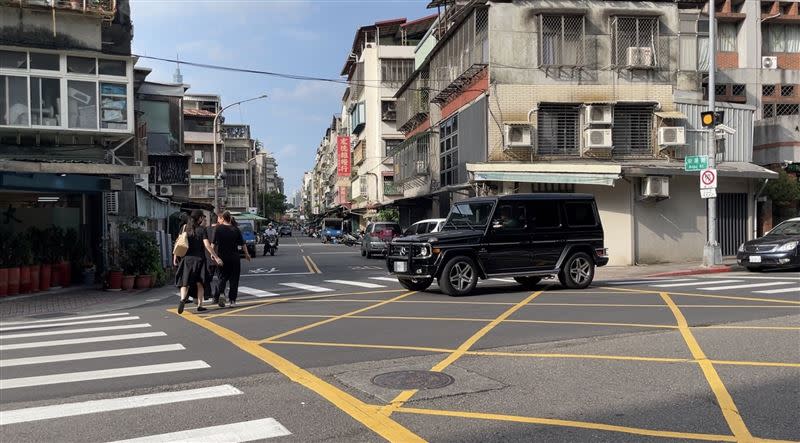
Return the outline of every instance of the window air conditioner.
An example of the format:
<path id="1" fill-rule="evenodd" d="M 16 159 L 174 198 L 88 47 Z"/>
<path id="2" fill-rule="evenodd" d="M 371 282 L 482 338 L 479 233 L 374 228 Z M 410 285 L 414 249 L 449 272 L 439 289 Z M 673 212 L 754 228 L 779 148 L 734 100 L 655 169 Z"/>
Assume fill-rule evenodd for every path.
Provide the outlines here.
<path id="1" fill-rule="evenodd" d="M 661 176 L 650 176 L 642 178 L 641 187 L 641 197 L 647 199 L 662 199 L 669 198 L 669 177 Z"/>
<path id="2" fill-rule="evenodd" d="M 685 127 L 660 127 L 658 134 L 658 142 L 660 146 L 681 146 L 686 144 L 685 137 Z"/>
<path id="3" fill-rule="evenodd" d="M 778 61 L 776 56 L 763 56 L 761 62 L 762 68 L 764 69 L 768 69 L 773 70 L 778 69 Z"/>
<path id="4" fill-rule="evenodd" d="M 195 150 L 194 153 L 194 161 L 192 161 L 196 164 L 201 164 L 204 162 L 204 158 L 203 151 L 201 150 Z"/>
<path id="5" fill-rule="evenodd" d="M 605 105 L 588 105 L 585 112 L 586 124 L 612 124 L 613 116 L 612 107 Z"/>
<path id="6" fill-rule="evenodd" d="M 612 140 L 612 133 L 611 129 L 587 129 L 585 132 L 585 147 L 588 149 L 610 149 L 613 147 Z"/>
<path id="7" fill-rule="evenodd" d="M 648 68 L 653 66 L 653 49 L 650 47 L 627 47 L 627 67 L 632 68 Z"/>
<path id="8" fill-rule="evenodd" d="M 504 148 L 532 147 L 532 137 L 530 125 L 526 123 L 512 123 L 504 125 L 505 141 Z"/>
<path id="9" fill-rule="evenodd" d="M 172 196 L 173 194 L 173 190 L 171 185 L 159 185 L 158 188 L 158 195 L 163 196 Z"/>

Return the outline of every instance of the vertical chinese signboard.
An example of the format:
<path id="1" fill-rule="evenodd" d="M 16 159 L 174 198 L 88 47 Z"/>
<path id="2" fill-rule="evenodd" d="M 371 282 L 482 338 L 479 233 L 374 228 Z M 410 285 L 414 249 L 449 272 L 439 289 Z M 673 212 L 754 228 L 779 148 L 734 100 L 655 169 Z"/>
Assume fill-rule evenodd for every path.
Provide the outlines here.
<path id="1" fill-rule="evenodd" d="M 351 161 L 350 140 L 350 136 L 337 136 L 337 142 L 338 176 L 343 177 L 349 177 L 351 174 Z"/>
<path id="2" fill-rule="evenodd" d="M 349 203 L 349 188 L 346 186 L 339 186 L 338 204 L 345 204 Z"/>

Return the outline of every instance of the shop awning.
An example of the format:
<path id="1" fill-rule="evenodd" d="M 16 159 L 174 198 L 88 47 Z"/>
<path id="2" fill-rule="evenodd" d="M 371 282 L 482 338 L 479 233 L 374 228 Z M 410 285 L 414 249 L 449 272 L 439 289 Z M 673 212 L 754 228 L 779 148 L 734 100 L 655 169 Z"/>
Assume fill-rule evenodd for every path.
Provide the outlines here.
<path id="1" fill-rule="evenodd" d="M 614 181 L 620 178 L 621 168 L 617 165 L 561 163 L 482 163 L 480 164 L 467 164 L 467 170 L 471 172 L 473 181 L 486 181 L 532 183 L 582 184 L 589 185 L 614 186 Z"/>
<path id="2" fill-rule="evenodd" d="M 592 185 L 613 186 L 615 181 L 620 176 L 612 174 L 592 174 L 570 173 L 562 173 L 558 174 L 548 173 L 514 172 L 476 172 L 474 175 L 474 181 L 522 182 L 520 183 L 547 183 L 570 184 L 581 184 Z"/>
<path id="3" fill-rule="evenodd" d="M 243 213 L 231 213 L 231 214 L 235 219 L 240 220 L 245 220 L 264 221 L 268 221 L 269 219 L 254 214 L 242 212 Z"/>

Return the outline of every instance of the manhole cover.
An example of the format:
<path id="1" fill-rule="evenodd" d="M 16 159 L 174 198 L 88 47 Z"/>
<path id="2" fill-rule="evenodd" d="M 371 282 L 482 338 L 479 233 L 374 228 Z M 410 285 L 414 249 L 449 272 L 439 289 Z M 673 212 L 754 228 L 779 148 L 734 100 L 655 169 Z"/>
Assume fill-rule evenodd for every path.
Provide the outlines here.
<path id="1" fill-rule="evenodd" d="M 73 316 L 77 314 L 71 313 L 58 312 L 54 312 L 52 313 L 46 313 L 33 315 L 29 315 L 28 317 L 38 319 L 43 319 Z"/>
<path id="2" fill-rule="evenodd" d="M 372 383 L 379 386 L 391 389 L 403 390 L 410 389 L 435 389 L 442 388 L 451 384 L 454 382 L 454 378 L 444 373 L 419 370 L 406 370 L 379 374 L 372 379 Z"/>

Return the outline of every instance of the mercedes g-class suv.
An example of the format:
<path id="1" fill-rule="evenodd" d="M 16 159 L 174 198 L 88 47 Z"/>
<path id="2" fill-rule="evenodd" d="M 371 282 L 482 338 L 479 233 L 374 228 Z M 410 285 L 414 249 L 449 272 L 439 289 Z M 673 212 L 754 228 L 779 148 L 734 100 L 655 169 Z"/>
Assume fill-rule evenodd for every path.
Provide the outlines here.
<path id="1" fill-rule="evenodd" d="M 592 283 L 596 266 L 605 266 L 608 262 L 607 250 L 604 246 L 604 233 L 593 196 L 586 194 L 546 194 L 542 193 L 473 198 L 455 203 L 452 207 L 441 232 L 397 238 L 392 241 L 387 258 L 387 265 L 390 272 L 396 275 L 401 285 L 409 290 L 424 291 L 437 279 L 440 290 L 451 296 L 467 295 L 474 289 L 479 278 L 512 277 L 525 287 L 535 287 L 543 277 L 556 275 L 563 286 L 573 289 L 584 289 Z"/>

